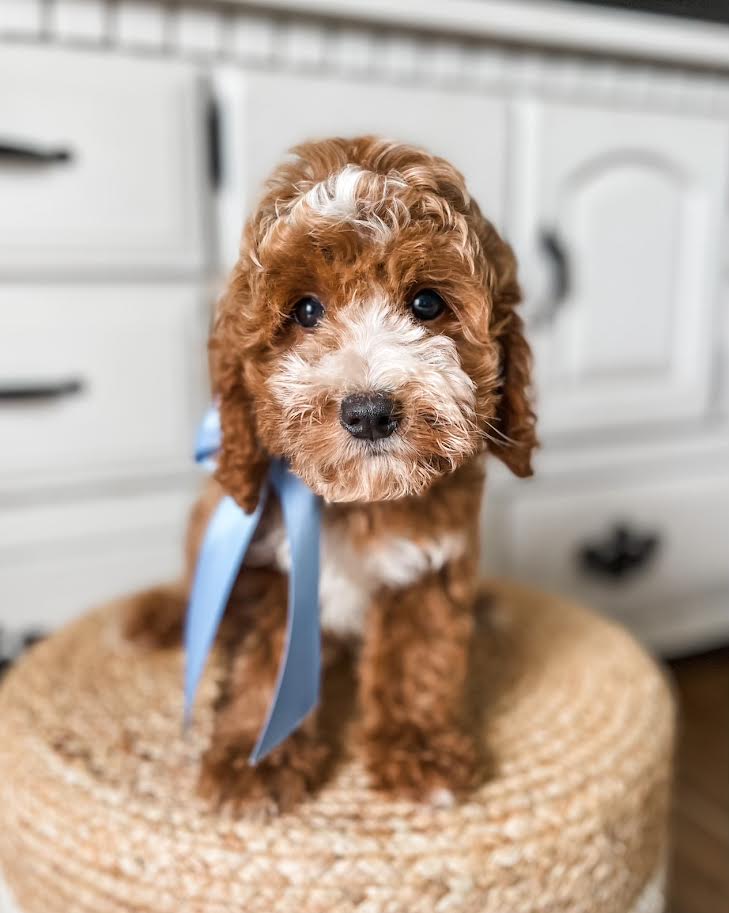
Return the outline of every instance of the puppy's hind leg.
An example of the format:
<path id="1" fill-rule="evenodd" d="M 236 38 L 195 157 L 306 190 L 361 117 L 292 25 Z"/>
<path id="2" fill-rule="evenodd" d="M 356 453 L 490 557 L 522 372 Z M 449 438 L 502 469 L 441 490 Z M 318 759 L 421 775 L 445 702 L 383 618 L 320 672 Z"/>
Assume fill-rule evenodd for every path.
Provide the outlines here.
<path id="1" fill-rule="evenodd" d="M 122 633 L 127 639 L 142 646 L 150 648 L 170 648 L 179 646 L 182 641 L 182 635 L 187 604 L 187 587 L 181 582 L 153 587 L 134 596 L 126 608 L 122 618 Z"/>

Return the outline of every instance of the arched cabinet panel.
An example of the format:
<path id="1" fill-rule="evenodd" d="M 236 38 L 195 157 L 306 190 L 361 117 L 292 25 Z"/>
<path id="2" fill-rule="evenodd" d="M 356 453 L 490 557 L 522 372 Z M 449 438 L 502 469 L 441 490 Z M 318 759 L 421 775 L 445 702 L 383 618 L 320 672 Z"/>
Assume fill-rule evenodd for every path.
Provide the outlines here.
<path id="1" fill-rule="evenodd" d="M 700 117 L 603 110 L 578 106 L 533 103 L 520 109 L 517 122 L 524 145 L 521 174 L 515 172 L 515 240 L 522 256 L 532 339 L 536 351 L 542 425 L 546 433 L 683 421 L 702 417 L 710 407 L 712 364 L 711 313 L 717 305 L 719 250 L 729 148 L 727 125 Z"/>
<path id="2" fill-rule="evenodd" d="M 600 162 L 580 175 L 580 179 L 565 183 L 562 210 L 556 220 L 565 236 L 573 239 L 574 263 L 574 289 L 569 305 L 575 310 L 572 321 L 573 337 L 568 343 L 565 362 L 550 365 L 555 377 L 586 379 L 596 382 L 620 369 L 626 378 L 633 373 L 639 381 L 650 375 L 661 375 L 671 363 L 672 325 L 675 320 L 683 253 L 688 246 L 683 223 L 685 185 L 652 162 L 632 161 L 627 155 L 624 160 Z"/>

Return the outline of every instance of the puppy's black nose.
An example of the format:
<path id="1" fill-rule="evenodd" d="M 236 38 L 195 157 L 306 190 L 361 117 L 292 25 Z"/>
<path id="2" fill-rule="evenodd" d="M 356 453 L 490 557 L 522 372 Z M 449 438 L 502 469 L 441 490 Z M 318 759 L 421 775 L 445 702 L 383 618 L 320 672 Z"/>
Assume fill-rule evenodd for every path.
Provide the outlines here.
<path id="1" fill-rule="evenodd" d="M 396 414 L 396 403 L 390 396 L 384 393 L 373 392 L 352 394 L 346 397 L 342 402 L 340 416 L 342 424 L 350 434 L 359 439 L 375 440 L 389 437 L 396 429 L 398 422 Z"/>

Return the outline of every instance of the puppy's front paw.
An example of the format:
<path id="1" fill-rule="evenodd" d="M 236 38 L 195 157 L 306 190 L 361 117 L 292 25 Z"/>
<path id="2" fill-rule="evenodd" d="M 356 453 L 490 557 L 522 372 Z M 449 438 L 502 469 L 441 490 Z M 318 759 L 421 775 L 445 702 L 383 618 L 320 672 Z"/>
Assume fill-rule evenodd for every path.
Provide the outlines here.
<path id="1" fill-rule="evenodd" d="M 477 750 L 473 740 L 465 733 L 455 730 L 428 733 L 412 728 L 395 732 L 377 734 L 366 739 L 367 765 L 375 787 L 395 795 L 428 803 L 440 808 L 452 805 L 461 797 L 476 786 L 479 781 L 481 767 Z"/>
<path id="2" fill-rule="evenodd" d="M 294 771 L 279 768 L 271 772 L 264 760 L 256 767 L 248 765 L 248 751 L 237 753 L 232 750 L 224 755 L 212 750 L 204 756 L 198 782 L 198 792 L 216 810 L 226 809 L 235 815 L 264 820 L 292 807 L 306 795 L 306 784 L 304 779 Z"/>
<path id="3" fill-rule="evenodd" d="M 327 752 L 316 740 L 295 734 L 255 766 L 250 766 L 248 759 L 254 744 L 212 745 L 203 757 L 197 792 L 217 809 L 226 808 L 236 815 L 266 819 L 276 814 L 289 811 L 304 799 L 318 782 Z"/>

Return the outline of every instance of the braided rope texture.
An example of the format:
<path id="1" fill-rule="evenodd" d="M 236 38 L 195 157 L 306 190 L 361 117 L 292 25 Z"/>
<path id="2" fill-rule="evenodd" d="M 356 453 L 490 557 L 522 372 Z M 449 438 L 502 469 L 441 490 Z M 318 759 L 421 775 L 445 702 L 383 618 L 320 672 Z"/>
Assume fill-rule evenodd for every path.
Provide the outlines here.
<path id="1" fill-rule="evenodd" d="M 202 685 L 195 726 L 186 737 L 180 732 L 182 657 L 179 651 L 144 652 L 122 640 L 118 627 L 123 601 L 89 615 L 37 646 L 9 673 L 0 689 L 0 867 L 23 913 L 470 913 L 627 913 L 650 893 L 652 913 L 662 904 L 651 885 L 665 857 L 674 724 L 673 700 L 662 673 L 624 631 L 574 604 L 505 582 L 487 583 L 479 613 L 479 641 L 472 686 L 483 710 L 480 724 L 488 763 L 483 786 L 466 801 L 448 809 L 389 799 L 372 791 L 356 754 L 357 718 L 341 722 L 339 759 L 324 789 L 293 812 L 267 821 L 212 812 L 195 794 L 196 767 L 208 737 L 220 668 L 214 659 Z"/>

